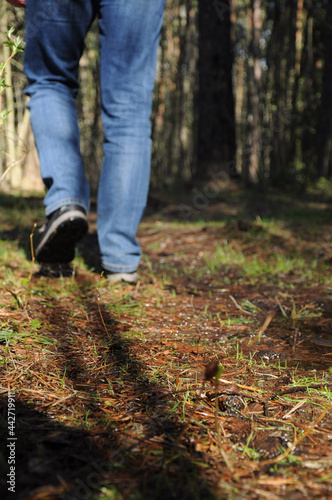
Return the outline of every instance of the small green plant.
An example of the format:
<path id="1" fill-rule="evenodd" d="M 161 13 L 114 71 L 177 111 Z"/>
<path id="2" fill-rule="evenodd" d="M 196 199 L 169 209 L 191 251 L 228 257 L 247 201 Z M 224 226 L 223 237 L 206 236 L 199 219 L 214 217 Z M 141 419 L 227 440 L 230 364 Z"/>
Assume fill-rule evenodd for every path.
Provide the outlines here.
<path id="1" fill-rule="evenodd" d="M 7 39 L 4 43 L 4 58 L 5 60 L 0 63 L 0 131 L 4 126 L 5 120 L 12 109 L 2 109 L 2 96 L 5 91 L 11 87 L 11 81 L 10 72 L 6 73 L 6 67 L 17 53 L 23 51 L 23 46 L 21 37 L 17 36 L 14 36 L 14 28 L 10 28 L 6 33 Z M 10 144 L 8 152 L 6 150 L 6 156 L 11 160 L 9 165 L 4 170 L 0 178 L 0 185 L 5 177 L 12 168 L 24 159 L 25 155 L 22 158 L 15 160 L 15 149 L 13 149 L 12 139 L 16 134 L 14 130 L 14 119 L 12 123 L 8 122 L 8 129 L 5 135 Z M 12 106 L 13 100 L 8 95 L 6 91 L 6 99 L 7 97 L 10 103 L 6 102 L 7 105 Z M 10 136 L 12 132 L 14 136 Z M 25 147 L 26 153 L 28 149 Z"/>
<path id="2" fill-rule="evenodd" d="M 0 108 L 1 112 L 0 119 L 0 128 L 3 124 L 5 119 L 11 110 L 2 110 L 2 94 L 9 85 L 6 82 L 5 73 L 5 69 L 8 64 L 13 57 L 19 52 L 23 52 L 23 42 L 20 36 L 14 36 L 14 27 L 5 32 L 7 39 L 4 43 L 4 45 L 10 48 L 10 54 L 6 61 L 0 63 Z"/>

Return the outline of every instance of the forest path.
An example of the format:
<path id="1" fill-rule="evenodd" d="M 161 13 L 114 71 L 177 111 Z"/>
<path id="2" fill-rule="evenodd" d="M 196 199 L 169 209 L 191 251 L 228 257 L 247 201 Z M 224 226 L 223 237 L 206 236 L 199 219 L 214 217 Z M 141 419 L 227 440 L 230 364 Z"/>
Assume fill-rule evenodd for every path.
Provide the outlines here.
<path id="1" fill-rule="evenodd" d="M 32 225 L 41 212 L 40 200 L 16 200 L 9 196 L 2 199 L 5 209 L 0 218 L 1 228 L 2 289 L 0 309 L 2 432 L 2 479 L 9 473 L 8 454 L 9 411 L 15 411 L 15 469 L 16 499 L 215 499 L 224 498 L 269 499 L 332 498 L 332 414 L 331 409 L 332 367 L 332 233 L 331 202 L 323 197 L 297 200 L 275 193 L 268 197 L 231 193 L 200 205 L 190 197 L 163 203 L 146 216 L 138 232 L 144 255 L 140 269 L 140 280 L 136 286 L 122 284 L 111 286 L 98 272 L 94 210 L 90 216 L 90 233 L 81 244 L 72 276 L 56 278 L 40 275 L 36 263 L 30 279 L 31 264 L 26 257 Z M 3 480 L 1 498 L 14 498 Z M 9 404 L 8 394 L 14 395 L 15 405 Z"/>

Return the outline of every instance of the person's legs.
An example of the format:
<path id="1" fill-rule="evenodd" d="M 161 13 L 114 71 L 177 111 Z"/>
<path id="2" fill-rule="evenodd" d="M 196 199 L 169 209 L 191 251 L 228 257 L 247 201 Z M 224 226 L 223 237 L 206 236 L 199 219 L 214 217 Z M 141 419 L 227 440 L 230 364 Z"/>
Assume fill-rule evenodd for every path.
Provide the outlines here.
<path id="1" fill-rule="evenodd" d="M 25 92 L 30 98 L 28 105 L 32 127 L 39 155 L 41 174 L 45 185 L 48 190 L 44 202 L 48 221 L 39 231 L 39 242 L 35 251 L 36 258 L 40 263 L 69 262 L 75 257 L 75 245 L 87 232 L 88 227 L 86 214 L 89 208 L 89 187 L 84 171 L 80 150 L 80 138 L 75 98 L 78 90 L 78 65 L 83 50 L 85 37 L 95 15 L 92 0 L 26 0 L 26 43 L 24 65 L 29 84 Z"/>
<path id="2" fill-rule="evenodd" d="M 135 236 L 146 204 L 149 183 L 151 147 L 151 131 L 150 118 L 157 52 L 165 0 L 100 0 L 99 14 L 101 73 L 102 112 L 105 136 L 104 149 L 104 158 L 98 194 L 98 234 L 103 266 L 106 271 L 131 273 L 136 270 L 141 256 L 140 248 Z"/>
<path id="3" fill-rule="evenodd" d="M 87 211 L 89 207 L 89 187 L 85 175 L 80 150 L 80 140 L 75 99 L 78 88 L 78 65 L 83 49 L 85 36 L 95 15 L 92 0 L 26 0 L 26 43 L 24 65 L 29 84 L 25 92 L 30 98 L 28 105 L 31 117 L 31 122 L 39 155 L 41 174 L 48 191 L 44 201 L 47 216 L 64 205 L 75 204 L 82 207 Z"/>

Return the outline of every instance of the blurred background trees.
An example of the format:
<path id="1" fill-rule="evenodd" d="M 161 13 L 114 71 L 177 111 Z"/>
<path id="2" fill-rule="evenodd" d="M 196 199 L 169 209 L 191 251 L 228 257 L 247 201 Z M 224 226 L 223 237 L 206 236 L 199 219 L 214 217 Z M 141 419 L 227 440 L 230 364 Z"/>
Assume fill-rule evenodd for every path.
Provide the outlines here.
<path id="1" fill-rule="evenodd" d="M 204 181 L 212 176 L 241 176 L 245 184 L 305 189 L 308 183 L 323 177 L 329 179 L 332 174 L 332 3 L 325 0 L 280 0 L 276 2 L 260 0 L 168 0 L 160 42 L 152 118 L 153 147 L 151 185 L 157 189 L 171 185 Z M 1 188 L 6 190 L 37 189 L 41 187 L 38 166 L 23 90 L 26 83 L 23 71 L 22 57 L 16 57 L 7 72 L 8 89 L 3 100 L 5 108 L 13 110 L 0 133 L 0 174 L 16 161 L 21 160 L 7 174 Z M 103 135 L 100 111 L 98 44 L 98 29 L 95 23 L 86 41 L 86 48 L 80 64 L 81 89 L 78 100 L 82 139 L 82 151 L 88 175 L 95 193 L 101 164 Z M 0 37 L 11 26 L 24 37 L 24 11 L 0 2 Z M 6 59 L 5 48 L 1 42 L 0 62 Z"/>

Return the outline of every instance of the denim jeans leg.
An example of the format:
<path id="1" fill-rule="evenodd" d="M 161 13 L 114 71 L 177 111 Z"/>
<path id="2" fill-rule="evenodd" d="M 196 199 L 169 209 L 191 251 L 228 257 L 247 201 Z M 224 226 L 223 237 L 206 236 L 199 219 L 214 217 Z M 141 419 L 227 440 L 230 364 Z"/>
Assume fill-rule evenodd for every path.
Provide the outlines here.
<path id="1" fill-rule="evenodd" d="M 78 90 L 78 64 L 83 50 L 85 36 L 95 15 L 92 1 L 86 0 L 26 0 L 26 43 L 24 65 L 29 84 L 24 92 L 31 97 L 28 105 L 36 144 L 39 155 L 41 174 L 48 191 L 44 201 L 47 215 L 65 204 L 76 203 L 89 210 L 89 189 L 80 152 L 80 138 L 75 97 Z"/>
<path id="2" fill-rule="evenodd" d="M 100 0 L 99 15 L 102 112 L 104 127 L 104 157 L 98 195 L 98 235 L 103 267 L 107 270 L 115 272 L 120 271 L 132 272 L 137 269 L 141 255 L 141 250 L 136 238 L 136 233 L 146 205 L 150 174 L 151 148 L 151 128 L 150 119 L 157 52 L 163 16 L 165 0 Z"/>

